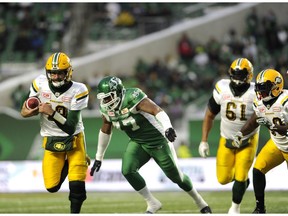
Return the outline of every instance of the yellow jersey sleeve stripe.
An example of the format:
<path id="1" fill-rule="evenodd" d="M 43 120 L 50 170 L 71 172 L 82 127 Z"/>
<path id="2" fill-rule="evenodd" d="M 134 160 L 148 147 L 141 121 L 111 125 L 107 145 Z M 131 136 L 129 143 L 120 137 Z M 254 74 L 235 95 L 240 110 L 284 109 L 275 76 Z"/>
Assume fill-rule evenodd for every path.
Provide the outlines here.
<path id="1" fill-rule="evenodd" d="M 32 87 L 35 92 L 38 92 L 39 90 L 39 86 L 38 88 L 37 84 L 35 79 L 32 84 Z"/>
<path id="2" fill-rule="evenodd" d="M 77 95 L 76 96 L 76 100 L 79 100 L 83 98 L 88 96 L 89 92 L 90 91 L 86 91 Z"/>
<path id="3" fill-rule="evenodd" d="M 221 89 L 219 88 L 218 83 L 215 85 L 215 89 L 219 95 L 221 93 Z"/>
<path id="4" fill-rule="evenodd" d="M 285 97 L 285 98 L 281 100 L 281 105 L 284 106 L 288 100 L 288 96 Z"/>

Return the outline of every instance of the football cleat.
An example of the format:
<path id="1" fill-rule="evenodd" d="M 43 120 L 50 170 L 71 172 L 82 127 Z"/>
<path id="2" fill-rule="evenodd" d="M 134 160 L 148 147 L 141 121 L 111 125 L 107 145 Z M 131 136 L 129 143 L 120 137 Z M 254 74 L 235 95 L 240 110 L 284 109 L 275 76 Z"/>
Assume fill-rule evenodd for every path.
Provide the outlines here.
<path id="1" fill-rule="evenodd" d="M 211 214 L 212 212 L 209 206 L 207 206 L 203 208 L 199 211 L 203 214 Z"/>
<path id="2" fill-rule="evenodd" d="M 147 208 L 145 213 L 148 214 L 153 214 L 155 213 L 162 208 L 162 204 L 159 200 L 155 199 L 155 200 L 151 202 L 147 202 Z"/>
<path id="3" fill-rule="evenodd" d="M 265 207 L 263 208 L 256 207 L 252 213 L 255 214 L 265 214 L 266 212 L 266 208 Z"/>

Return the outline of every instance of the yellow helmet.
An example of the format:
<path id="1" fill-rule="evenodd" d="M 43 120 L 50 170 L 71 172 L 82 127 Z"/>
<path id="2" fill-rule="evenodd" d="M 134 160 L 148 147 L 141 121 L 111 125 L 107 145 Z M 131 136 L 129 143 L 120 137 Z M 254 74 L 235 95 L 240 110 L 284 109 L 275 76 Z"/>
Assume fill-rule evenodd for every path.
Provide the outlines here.
<path id="1" fill-rule="evenodd" d="M 250 83 L 253 77 L 253 66 L 251 62 L 246 58 L 239 58 L 235 60 L 234 60 L 231 65 L 228 72 L 230 76 L 231 81 L 235 83 L 237 85 L 241 85 L 246 83 Z"/>
<path id="2" fill-rule="evenodd" d="M 53 54 L 48 58 L 48 59 L 45 66 L 46 74 L 49 82 L 53 84 L 53 86 L 57 87 L 61 87 L 62 86 L 66 83 L 72 80 L 72 67 L 70 59 L 65 53 L 61 52 L 57 52 Z M 51 73 L 54 74 L 58 74 L 62 73 L 65 75 L 63 80 L 52 80 L 51 77 Z"/>
<path id="3" fill-rule="evenodd" d="M 267 70 L 263 70 L 258 74 L 256 79 L 255 90 L 257 97 L 259 100 L 268 101 L 278 96 L 279 96 L 283 89 L 284 85 L 284 81 L 282 75 L 277 71 L 273 69 L 265 69 Z"/>

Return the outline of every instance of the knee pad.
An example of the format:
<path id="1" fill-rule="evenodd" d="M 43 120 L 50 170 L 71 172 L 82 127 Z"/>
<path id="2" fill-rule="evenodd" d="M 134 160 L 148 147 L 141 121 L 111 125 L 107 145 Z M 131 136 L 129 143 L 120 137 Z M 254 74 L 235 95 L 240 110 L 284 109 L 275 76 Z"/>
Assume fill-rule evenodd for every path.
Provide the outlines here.
<path id="1" fill-rule="evenodd" d="M 86 194 L 85 182 L 83 181 L 70 181 L 69 183 L 69 187 L 70 191 L 69 198 L 70 201 L 75 201 L 82 202 L 87 199 Z"/>

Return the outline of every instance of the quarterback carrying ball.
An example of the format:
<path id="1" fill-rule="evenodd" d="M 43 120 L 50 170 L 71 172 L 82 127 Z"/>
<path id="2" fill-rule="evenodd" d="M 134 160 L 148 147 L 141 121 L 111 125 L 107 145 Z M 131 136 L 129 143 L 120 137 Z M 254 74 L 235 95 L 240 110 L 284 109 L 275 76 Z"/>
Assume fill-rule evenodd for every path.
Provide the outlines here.
<path id="1" fill-rule="evenodd" d="M 80 111 L 87 107 L 89 94 L 86 86 L 82 83 L 72 81 L 72 67 L 70 59 L 65 53 L 58 52 L 51 55 L 48 59 L 45 67 L 46 75 L 40 75 L 33 80 L 30 89 L 29 97 L 37 97 L 41 102 L 38 107 L 31 109 L 27 109 L 25 100 L 22 107 L 21 114 L 24 118 L 40 114 L 40 122 L 41 128 L 40 133 L 43 138 L 42 145 L 44 149 L 44 153 L 42 165 L 44 182 L 47 191 L 54 193 L 59 190 L 67 175 L 68 175 L 69 187 L 70 191 L 69 196 L 71 213 L 80 213 L 83 201 L 86 199 L 85 178 L 89 163 L 89 157 L 86 156 L 86 146 L 84 134 L 84 128 Z"/>

